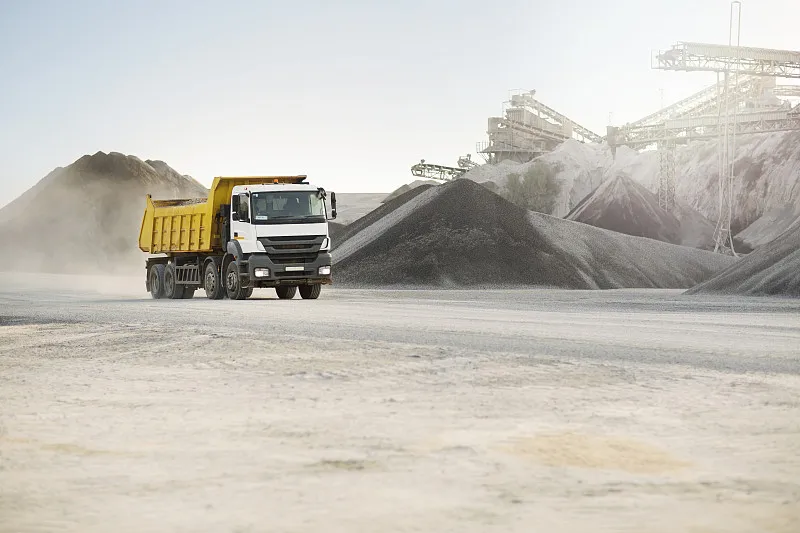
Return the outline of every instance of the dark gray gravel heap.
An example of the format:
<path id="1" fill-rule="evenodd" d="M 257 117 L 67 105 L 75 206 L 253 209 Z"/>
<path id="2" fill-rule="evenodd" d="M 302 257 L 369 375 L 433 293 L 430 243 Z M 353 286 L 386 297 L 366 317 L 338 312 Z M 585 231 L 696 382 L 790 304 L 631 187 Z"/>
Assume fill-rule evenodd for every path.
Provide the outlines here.
<path id="1" fill-rule="evenodd" d="M 710 277 L 731 263 L 733 259 L 708 252 L 612 232 L 587 225 L 526 211 L 483 187 L 468 180 L 457 180 L 445 185 L 436 197 L 382 234 L 335 265 L 335 283 L 354 286 L 431 286 L 446 287 L 543 286 L 582 289 L 634 287 L 688 288 Z M 379 217 L 379 208 L 359 222 L 359 227 L 347 227 L 350 237 L 364 230 Z"/>
<path id="2" fill-rule="evenodd" d="M 331 237 L 332 243 L 332 252 L 337 246 L 375 222 L 392 212 L 413 198 L 432 187 L 432 185 L 423 185 L 412 189 L 381 205 L 364 216 L 341 228 L 336 230 L 336 235 Z"/>

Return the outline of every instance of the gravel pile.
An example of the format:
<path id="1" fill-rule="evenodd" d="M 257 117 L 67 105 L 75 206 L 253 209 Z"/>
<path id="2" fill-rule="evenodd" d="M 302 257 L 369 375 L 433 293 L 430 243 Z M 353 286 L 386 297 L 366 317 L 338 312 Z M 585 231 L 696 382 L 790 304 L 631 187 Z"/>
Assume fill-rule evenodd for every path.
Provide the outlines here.
<path id="1" fill-rule="evenodd" d="M 387 213 L 377 210 L 347 229 L 348 236 L 342 235 L 334 252 L 336 282 L 345 285 L 378 286 L 438 286 L 442 287 L 479 286 L 541 286 L 580 289 L 604 289 L 629 287 L 688 288 L 710 278 L 730 264 L 733 259 L 708 252 L 618 233 L 563 219 L 526 211 L 470 180 L 456 180 L 448 184 L 427 189 L 408 199 L 414 190 L 386 205 Z"/>
<path id="2" fill-rule="evenodd" d="M 740 248 L 746 248 L 751 250 L 768 243 L 772 241 L 782 234 L 798 220 L 800 220 L 800 201 L 797 203 L 791 203 L 786 205 L 769 211 L 763 215 L 745 229 L 736 235 L 734 244 L 738 252 Z"/>
<path id="3" fill-rule="evenodd" d="M 99 153 L 82 157 L 69 166 L 56 169 L 23 195 L 0 211 L 0 253 L 5 258 L 4 269 L 65 273 L 128 272 L 142 268 L 144 256 L 138 248 L 138 236 L 147 193 L 156 199 L 199 198 L 207 197 L 208 190 L 190 177 L 181 175 L 161 161 L 147 162 L 115 152 Z M 19 235 L 33 235 L 37 246 L 25 248 L 24 254 L 19 253 Z"/>
<path id="4" fill-rule="evenodd" d="M 690 289 L 687 294 L 719 293 L 745 295 L 774 295 L 800 297 L 800 218 L 790 228 L 769 243 L 758 248 L 723 271 L 713 278 Z"/>
<path id="5" fill-rule="evenodd" d="M 673 214 L 661 208 L 657 197 L 643 186 L 622 175 L 619 175 L 606 181 L 591 194 L 578 204 L 565 218 L 571 220 L 629 235 L 648 238 L 675 244 L 681 244 L 681 223 Z"/>
<path id="6" fill-rule="evenodd" d="M 579 203 L 565 218 L 598 227 L 629 235 L 648 238 L 664 242 L 708 250 L 714 248 L 714 224 L 697 211 L 678 202 L 672 211 L 661 209 L 657 196 L 642 185 L 623 174 L 619 174 L 604 183 Z"/>
<path id="7" fill-rule="evenodd" d="M 410 190 L 382 204 L 362 217 L 351 223 L 336 229 L 335 241 L 332 236 L 332 252 L 337 249 L 338 245 L 348 240 L 352 237 L 386 217 L 406 203 L 432 187 L 432 185 L 424 185 Z"/>

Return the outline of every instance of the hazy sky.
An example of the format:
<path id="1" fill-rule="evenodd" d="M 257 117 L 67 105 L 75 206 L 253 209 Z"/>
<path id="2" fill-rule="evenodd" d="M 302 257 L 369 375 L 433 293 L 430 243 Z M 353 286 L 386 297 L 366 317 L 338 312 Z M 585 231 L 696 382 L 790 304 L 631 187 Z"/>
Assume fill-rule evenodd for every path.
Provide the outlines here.
<path id="1" fill-rule="evenodd" d="M 714 74 L 657 71 L 650 68 L 651 50 L 667 48 L 679 40 L 727 42 L 730 2 L 713 0 L 504 1 L 500 3 L 481 1 L 248 1 L 0 0 L 0 205 L 9 202 L 57 166 L 65 166 L 86 153 L 117 151 L 147 159 L 159 159 L 209 185 L 214 175 L 303 173 L 330 190 L 345 192 L 387 192 L 413 179 L 408 168 L 420 159 L 454 165 L 459 155 L 475 152 L 476 142 L 486 140 L 486 118 L 499 115 L 511 89 L 537 89 L 537 99 L 603 135 L 611 112 L 613 124 L 635 120 L 659 108 L 662 88 L 667 104 L 715 82 Z M 800 50 L 799 0 L 743 1 L 742 45 Z"/>

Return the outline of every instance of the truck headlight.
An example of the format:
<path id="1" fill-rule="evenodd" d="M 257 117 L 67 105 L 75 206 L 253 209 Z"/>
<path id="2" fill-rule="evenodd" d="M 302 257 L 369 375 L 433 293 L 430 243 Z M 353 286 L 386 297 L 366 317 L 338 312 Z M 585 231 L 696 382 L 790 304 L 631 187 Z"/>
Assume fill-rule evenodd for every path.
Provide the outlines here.
<path id="1" fill-rule="evenodd" d="M 269 277 L 270 273 L 269 269 L 265 268 L 255 268 L 254 271 L 254 276 L 258 278 Z"/>
<path id="2" fill-rule="evenodd" d="M 320 266 L 318 270 L 319 275 L 330 275 L 331 271 L 331 266 Z"/>

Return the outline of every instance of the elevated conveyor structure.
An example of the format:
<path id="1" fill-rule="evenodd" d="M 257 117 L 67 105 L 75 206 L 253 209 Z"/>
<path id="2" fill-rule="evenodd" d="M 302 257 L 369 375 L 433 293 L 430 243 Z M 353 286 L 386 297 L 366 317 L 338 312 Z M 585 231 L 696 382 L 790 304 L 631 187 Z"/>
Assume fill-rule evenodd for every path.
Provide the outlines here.
<path id="1" fill-rule="evenodd" d="M 637 150 L 655 146 L 662 141 L 673 141 L 678 144 L 700 139 L 714 138 L 719 134 L 718 111 L 725 108 L 726 102 L 729 109 L 741 109 L 737 115 L 747 123 L 736 128 L 739 133 L 753 133 L 775 131 L 788 131 L 798 129 L 795 115 L 800 111 L 782 98 L 800 98 L 800 85 L 775 85 L 773 79 L 741 75 L 738 80 L 730 81 L 726 92 L 722 81 L 644 118 L 618 127 L 609 126 L 606 140 L 613 150 L 622 145 L 628 146 Z"/>
<path id="2" fill-rule="evenodd" d="M 458 178 L 474 167 L 479 165 L 471 159 L 471 154 L 467 154 L 458 158 L 458 167 L 453 167 L 435 164 L 426 163 L 424 159 L 411 167 L 411 172 L 413 176 L 440 181 L 449 181 Z"/>
<path id="3" fill-rule="evenodd" d="M 683 144 L 696 140 L 717 138 L 727 124 L 738 135 L 777 131 L 793 131 L 800 130 L 800 108 L 791 109 L 775 110 L 740 111 L 736 117 L 721 118 L 716 115 L 687 116 L 666 120 L 660 124 L 648 125 L 637 127 L 621 127 L 610 132 L 608 139 L 611 146 L 627 145 L 635 149 L 640 149 L 669 142 L 676 144 Z"/>
<path id="4" fill-rule="evenodd" d="M 421 162 L 412 166 L 411 171 L 412 175 L 423 178 L 444 181 L 449 181 L 458 178 L 466 172 L 466 169 L 435 164 L 425 163 L 425 160 L 421 160 Z"/>
<path id="5" fill-rule="evenodd" d="M 726 72 L 750 75 L 800 79 L 800 51 L 795 51 L 690 42 L 679 42 L 667 51 L 660 51 L 653 56 L 651 67 L 663 70 L 687 71 Z"/>
<path id="6" fill-rule="evenodd" d="M 471 154 L 466 154 L 465 156 L 461 156 L 458 160 L 458 166 L 468 170 L 478 166 L 478 163 L 471 159 Z"/>
<path id="7" fill-rule="evenodd" d="M 700 114 L 712 108 L 716 108 L 722 84 L 717 83 L 654 113 L 637 121 L 625 125 L 625 130 L 634 130 L 662 124 L 669 119 Z M 748 77 L 741 77 L 736 91 L 745 93 L 752 91 L 756 78 Z"/>
<path id="8" fill-rule="evenodd" d="M 770 91 L 774 96 L 779 97 L 797 98 L 800 99 L 800 85 L 778 85 Z"/>

